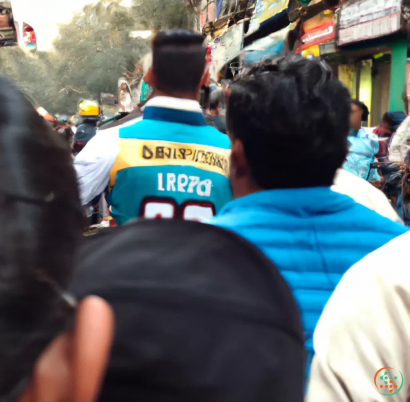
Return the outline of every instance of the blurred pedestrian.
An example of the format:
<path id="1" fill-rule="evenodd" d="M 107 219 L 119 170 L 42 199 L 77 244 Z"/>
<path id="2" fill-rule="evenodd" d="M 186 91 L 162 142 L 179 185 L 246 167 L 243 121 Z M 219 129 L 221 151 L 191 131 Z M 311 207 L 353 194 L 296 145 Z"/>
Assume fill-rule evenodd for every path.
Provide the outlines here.
<path id="1" fill-rule="evenodd" d="M 132 97 L 130 88 L 128 83 L 125 80 L 121 82 L 121 83 L 118 94 L 119 105 L 122 112 L 131 112 L 132 110 Z"/>
<path id="2" fill-rule="evenodd" d="M 224 95 L 222 90 L 216 90 L 211 93 L 210 98 L 210 106 L 209 110 L 207 114 L 207 120 L 206 118 L 208 124 L 214 127 L 219 131 L 227 135 L 226 128 L 226 119 L 224 110 L 222 109 L 224 100 Z"/>
<path id="3" fill-rule="evenodd" d="M 346 160 L 343 166 L 344 169 L 367 181 L 380 184 L 382 180 L 376 168 L 372 168 L 372 164 L 376 161 L 375 156 L 379 151 L 379 144 L 377 135 L 370 132 L 362 127 L 363 123 L 368 121 L 369 117 L 369 111 L 367 107 L 364 103 L 357 100 L 352 100 L 351 106 L 350 123 L 350 134 L 348 138 L 349 146 L 349 151 Z"/>
<path id="4" fill-rule="evenodd" d="M 113 218 L 120 225 L 138 217 L 201 220 L 210 218 L 232 199 L 228 176 L 229 154 L 230 143 L 229 138 L 206 124 L 198 99 L 202 83 L 208 79 L 205 68 L 206 58 L 206 49 L 203 36 L 186 31 L 158 32 L 152 43 L 153 60 L 152 67 L 143 80 L 153 88 L 154 97 L 146 103 L 142 120 L 117 127 L 96 136 L 76 159 L 75 165 L 79 179 L 83 206 L 108 189 L 107 199 Z"/>
<path id="5" fill-rule="evenodd" d="M 404 112 L 396 112 L 397 116 L 398 116 L 402 122 L 393 136 L 390 144 L 389 153 L 389 161 L 394 162 L 400 162 L 405 159 L 407 154 L 410 149 L 410 121 L 408 108 L 409 104 L 407 96 L 407 85 L 406 87 L 403 96 Z"/>
<path id="6" fill-rule="evenodd" d="M 232 143 L 230 177 L 235 201 L 229 203 L 211 223 L 233 231 L 243 236 L 257 246 L 272 260 L 291 288 L 299 306 L 306 335 L 306 348 L 309 354 L 308 365 L 313 356 L 313 332 L 324 306 L 343 275 L 350 267 L 369 253 L 407 231 L 405 227 L 389 220 L 355 202 L 351 198 L 331 190 L 335 174 L 345 160 L 348 149 L 349 118 L 351 111 L 351 99 L 348 91 L 339 81 L 329 78 L 328 70 L 322 61 L 304 60 L 282 62 L 270 72 L 264 72 L 242 80 L 233 86 L 227 113 L 227 125 Z"/>
<path id="7" fill-rule="evenodd" d="M 74 138 L 74 154 L 76 155 L 81 152 L 84 148 L 91 140 L 96 135 L 97 131 L 97 125 L 100 120 L 101 109 L 99 103 L 95 101 L 89 101 L 85 100 L 87 101 L 82 101 L 79 105 L 79 113 L 82 119 L 81 124 L 77 127 L 76 132 Z"/>
<path id="8" fill-rule="evenodd" d="M 363 123 L 367 124 L 370 114 L 368 107 L 362 102 L 355 99 L 352 100 L 350 119 L 350 135 L 357 136 L 359 132 L 362 128 Z"/>
<path id="9" fill-rule="evenodd" d="M 82 217 L 75 172 L 66 144 L 37 113 L 29 101 L 6 78 L 0 77 L 0 232 L 1 236 L 0 295 L 0 400 L 28 402 L 65 401 L 92 402 L 96 400 L 110 347 L 110 341 L 113 330 L 112 312 L 106 302 L 98 298 L 86 297 L 78 305 L 73 297 L 66 292 L 72 275 L 76 250 L 81 241 Z"/>

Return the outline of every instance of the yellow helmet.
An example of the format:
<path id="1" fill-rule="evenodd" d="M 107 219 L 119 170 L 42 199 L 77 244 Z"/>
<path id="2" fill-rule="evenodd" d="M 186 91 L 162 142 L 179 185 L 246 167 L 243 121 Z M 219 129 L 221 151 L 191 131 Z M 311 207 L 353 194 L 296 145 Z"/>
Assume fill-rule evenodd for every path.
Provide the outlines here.
<path id="1" fill-rule="evenodd" d="M 79 115 L 83 117 L 99 117 L 100 115 L 100 106 L 98 102 L 96 101 L 84 100 L 79 103 L 78 107 L 79 111 Z"/>

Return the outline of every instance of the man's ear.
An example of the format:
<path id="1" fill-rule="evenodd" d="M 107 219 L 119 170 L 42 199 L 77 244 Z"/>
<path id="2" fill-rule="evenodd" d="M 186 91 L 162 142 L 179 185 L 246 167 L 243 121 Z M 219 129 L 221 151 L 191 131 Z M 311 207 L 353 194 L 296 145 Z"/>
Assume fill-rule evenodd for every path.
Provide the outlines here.
<path id="1" fill-rule="evenodd" d="M 155 87 L 155 75 L 153 71 L 153 70 L 152 66 L 145 75 L 143 79 L 147 85 L 148 85 L 153 88 Z"/>
<path id="2" fill-rule="evenodd" d="M 231 177 L 237 179 L 247 176 L 249 172 L 248 165 L 245 155 L 242 141 L 231 136 L 230 135 L 231 141 Z"/>
<path id="3" fill-rule="evenodd" d="M 110 352 L 114 334 L 114 314 L 107 302 L 100 298 L 92 296 L 85 299 L 79 304 L 74 327 L 72 331 L 61 335 L 54 340 L 40 357 L 34 369 L 32 381 L 18 402 L 54 402 L 58 401 L 71 402 L 93 402 L 97 399 L 103 380 Z"/>

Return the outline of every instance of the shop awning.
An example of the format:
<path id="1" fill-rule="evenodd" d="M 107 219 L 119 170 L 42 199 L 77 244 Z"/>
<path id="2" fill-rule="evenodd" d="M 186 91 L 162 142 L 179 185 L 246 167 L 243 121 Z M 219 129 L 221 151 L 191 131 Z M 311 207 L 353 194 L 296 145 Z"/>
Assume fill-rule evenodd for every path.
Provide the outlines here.
<path id="1" fill-rule="evenodd" d="M 211 51 L 211 61 L 209 69 L 210 75 L 212 80 L 217 81 L 218 79 L 218 74 L 224 66 L 236 58 L 240 53 L 243 47 L 243 42 L 244 22 L 242 21 L 237 24 L 232 26 L 224 33 L 209 44 Z"/>

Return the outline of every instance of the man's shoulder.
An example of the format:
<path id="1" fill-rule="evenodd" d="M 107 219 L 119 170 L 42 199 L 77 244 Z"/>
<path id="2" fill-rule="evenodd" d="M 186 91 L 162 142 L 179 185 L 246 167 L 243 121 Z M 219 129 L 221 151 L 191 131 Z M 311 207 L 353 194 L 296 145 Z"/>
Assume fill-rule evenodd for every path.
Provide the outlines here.
<path id="1" fill-rule="evenodd" d="M 215 128 L 216 127 L 209 126 L 205 125 L 207 126 L 201 126 L 201 130 L 202 130 L 206 133 L 205 135 L 205 139 L 209 141 L 211 146 L 219 147 L 225 149 L 230 149 L 231 145 L 231 142 L 228 136 Z"/>
<path id="2" fill-rule="evenodd" d="M 367 232 L 373 232 L 372 238 L 380 237 L 381 238 L 394 238 L 410 231 L 407 227 L 397 221 L 394 221 L 363 205 L 357 202 L 355 202 L 346 213 L 346 219 L 352 223 L 352 230 Z"/>
<path id="3" fill-rule="evenodd" d="M 81 152 L 77 156 L 75 159 L 75 164 L 82 164 L 85 160 L 89 162 L 95 160 L 103 159 L 117 154 L 119 149 L 118 143 L 119 133 L 119 127 L 115 127 L 97 133 L 87 144 Z"/>

